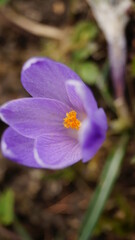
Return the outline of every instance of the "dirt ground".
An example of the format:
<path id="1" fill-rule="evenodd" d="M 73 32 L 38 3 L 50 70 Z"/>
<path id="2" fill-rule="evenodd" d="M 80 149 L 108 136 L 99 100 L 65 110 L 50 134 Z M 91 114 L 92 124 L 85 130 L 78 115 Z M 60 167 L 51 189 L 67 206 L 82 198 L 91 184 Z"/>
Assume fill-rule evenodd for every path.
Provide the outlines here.
<path id="1" fill-rule="evenodd" d="M 7 240 L 73 240 L 77 239 L 79 229 L 89 202 L 96 187 L 106 157 L 109 151 L 118 140 L 117 136 L 109 136 L 101 149 L 97 154 L 93 161 L 85 165 L 80 162 L 73 166 L 67 169 L 59 171 L 55 171 L 32 169 L 20 166 L 6 159 L 0 154 L 0 191 L 1 195 L 6 189 L 11 189 L 14 195 L 14 219 L 11 224 L 7 225 L 2 223 L 0 225 L 0 240 Z M 0 13 L 0 105 L 9 100 L 29 96 L 23 88 L 20 81 L 20 74 L 23 63 L 29 58 L 35 56 L 39 56 L 43 54 L 43 46 L 49 43 L 50 39 L 35 36 L 14 25 Z M 104 214 L 100 218 L 92 240 L 135 240 L 135 164 L 131 163 L 131 158 L 134 157 L 135 140 L 134 135 L 132 135 L 125 160 L 119 177 L 105 208 Z M 90 9 L 85 1 L 74 0 L 74 5 L 71 9 L 71 2 L 67 0 L 39 0 L 35 1 L 29 0 L 10 0 L 8 7 L 27 17 L 38 22 L 63 29 L 74 26 L 78 21 L 83 20 L 94 19 Z M 128 55 L 127 72 L 130 65 L 130 63 L 135 53 L 135 24 L 135 18 L 133 13 L 131 13 L 131 19 L 127 29 L 128 45 Z M 97 64 L 101 64 L 103 60 L 107 57 L 105 40 L 101 32 L 101 36 L 99 43 L 103 53 L 101 59 L 97 60 Z M 4 123 L 0 122 L 0 135 L 6 127 Z M 107 109 L 104 102 L 99 95 L 98 100 Z"/>

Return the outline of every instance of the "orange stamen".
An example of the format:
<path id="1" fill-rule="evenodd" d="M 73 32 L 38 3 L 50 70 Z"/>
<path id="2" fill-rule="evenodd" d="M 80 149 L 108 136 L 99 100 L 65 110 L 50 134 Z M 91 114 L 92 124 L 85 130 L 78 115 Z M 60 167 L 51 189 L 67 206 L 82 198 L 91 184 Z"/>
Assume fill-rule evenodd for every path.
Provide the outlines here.
<path id="1" fill-rule="evenodd" d="M 81 126 L 81 122 L 76 118 L 77 114 L 76 111 L 72 110 L 74 111 L 70 111 L 69 113 L 66 113 L 66 118 L 62 119 L 65 121 L 63 123 L 65 128 L 70 128 L 74 129 L 79 130 L 80 126 Z"/>

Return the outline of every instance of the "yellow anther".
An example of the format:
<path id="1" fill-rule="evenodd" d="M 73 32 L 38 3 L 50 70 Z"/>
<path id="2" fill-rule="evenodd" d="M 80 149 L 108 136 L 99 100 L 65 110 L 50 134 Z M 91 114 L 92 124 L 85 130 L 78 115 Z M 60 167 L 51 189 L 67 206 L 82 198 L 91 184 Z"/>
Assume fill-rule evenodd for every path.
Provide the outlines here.
<path id="1" fill-rule="evenodd" d="M 74 111 L 70 111 L 69 113 L 66 113 L 66 118 L 64 118 L 64 122 L 63 123 L 65 128 L 70 128 L 74 129 L 79 130 L 80 126 L 81 126 L 81 122 L 76 118 L 77 114 L 76 111 L 72 110 Z"/>

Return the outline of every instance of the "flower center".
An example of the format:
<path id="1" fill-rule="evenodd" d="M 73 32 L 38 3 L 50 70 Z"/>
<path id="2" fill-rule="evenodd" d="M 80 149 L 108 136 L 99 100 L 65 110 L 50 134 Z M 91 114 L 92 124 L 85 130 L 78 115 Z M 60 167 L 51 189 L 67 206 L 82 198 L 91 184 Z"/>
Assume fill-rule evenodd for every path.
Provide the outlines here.
<path id="1" fill-rule="evenodd" d="M 76 117 L 77 115 L 76 111 L 73 110 L 67 113 L 66 114 L 66 118 L 62 119 L 64 120 L 63 123 L 64 127 L 66 128 L 70 128 L 78 130 L 80 129 L 81 123 Z"/>

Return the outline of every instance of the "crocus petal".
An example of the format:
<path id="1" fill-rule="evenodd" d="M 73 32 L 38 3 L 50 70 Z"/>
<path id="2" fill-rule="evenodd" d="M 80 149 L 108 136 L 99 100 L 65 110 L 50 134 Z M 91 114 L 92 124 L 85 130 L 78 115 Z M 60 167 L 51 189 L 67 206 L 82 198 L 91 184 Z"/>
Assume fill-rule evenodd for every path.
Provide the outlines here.
<path id="1" fill-rule="evenodd" d="M 32 58 L 25 63 L 23 67 L 21 76 L 23 87 L 34 97 L 43 97 L 47 98 L 56 99 L 66 103 L 69 104 L 69 101 L 66 90 L 65 85 L 66 80 L 71 79 L 80 80 L 80 78 L 76 73 L 66 66 L 65 65 L 49 59 L 48 58 L 44 58 L 34 57 L 36 58 Z"/>
<path id="2" fill-rule="evenodd" d="M 66 83 L 66 87 L 68 96 L 70 100 L 75 109 L 82 111 L 86 110 L 84 111 L 88 114 L 92 114 L 90 113 L 97 110 L 97 104 L 95 99 L 90 89 L 82 82 L 78 82 L 74 80 L 68 80 Z"/>
<path id="3" fill-rule="evenodd" d="M 5 157 L 10 159 L 17 163 L 30 167 L 39 168 L 41 168 L 41 166 L 35 161 L 33 152 L 34 144 L 34 140 L 23 136 L 14 131 L 12 128 L 7 128 L 2 137 L 1 144 L 1 148 L 2 152 Z"/>
<path id="4" fill-rule="evenodd" d="M 94 156 L 101 146 L 105 140 L 106 136 L 107 125 L 107 121 L 106 116 L 103 110 L 103 109 L 99 108 L 91 117 L 92 118 L 87 118 L 82 124 L 80 131 L 79 131 L 81 147 L 82 147 L 83 162 L 87 162 L 89 160 Z"/>
<path id="5" fill-rule="evenodd" d="M 39 137 L 36 141 L 35 147 L 34 150 L 35 157 L 39 165 L 40 163 L 41 167 L 52 169 L 61 169 L 69 166 L 77 162 L 82 159 L 81 149 L 79 144 L 77 140 L 63 135 L 62 137 L 62 134 L 57 133 L 54 135 L 47 135 Z"/>
<path id="6" fill-rule="evenodd" d="M 56 100 L 39 98 L 23 98 L 25 99 L 14 100 L 7 103 L 3 105 L 0 109 L 0 116 L 3 121 L 9 125 L 15 130 L 24 136 L 28 137 L 33 138 L 37 137 L 46 133 L 50 133 L 58 131 L 63 131 L 61 130 L 65 129 L 63 125 L 63 120 L 66 116 L 66 112 L 69 112 L 71 109 L 66 105 Z"/>

